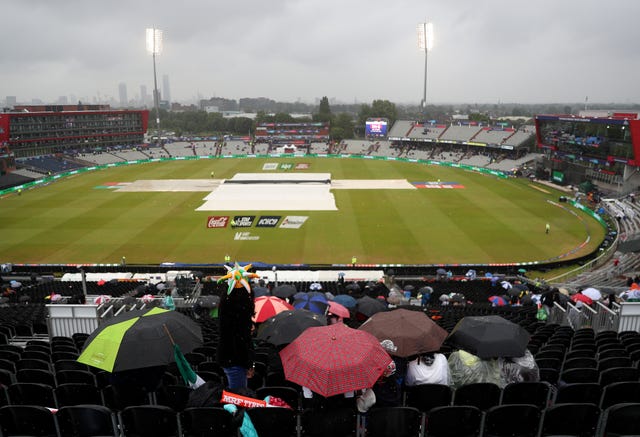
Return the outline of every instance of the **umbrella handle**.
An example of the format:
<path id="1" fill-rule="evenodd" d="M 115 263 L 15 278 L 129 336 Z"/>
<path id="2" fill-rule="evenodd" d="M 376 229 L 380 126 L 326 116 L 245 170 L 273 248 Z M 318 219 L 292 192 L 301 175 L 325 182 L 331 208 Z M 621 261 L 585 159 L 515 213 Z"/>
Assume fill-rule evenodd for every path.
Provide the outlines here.
<path id="1" fill-rule="evenodd" d="M 175 342 L 171 334 L 166 325 L 167 324 L 163 324 L 163 328 L 167 334 L 172 345 L 175 346 Z"/>

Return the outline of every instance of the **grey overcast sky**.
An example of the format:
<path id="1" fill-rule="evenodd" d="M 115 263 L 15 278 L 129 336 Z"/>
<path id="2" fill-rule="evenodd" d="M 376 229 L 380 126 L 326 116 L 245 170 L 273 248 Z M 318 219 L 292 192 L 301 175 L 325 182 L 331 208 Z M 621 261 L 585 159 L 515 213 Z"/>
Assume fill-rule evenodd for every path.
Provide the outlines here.
<path id="1" fill-rule="evenodd" d="M 126 0 L 3 0 L 0 28 L 0 102 L 10 95 L 27 104 L 35 97 L 49 103 L 64 95 L 91 101 L 96 96 L 118 98 L 118 83 L 126 83 L 129 99 L 135 99 L 144 84 L 150 94 L 153 87 L 153 59 L 145 50 L 145 28 L 154 26 L 164 31 L 164 50 L 156 60 L 160 88 L 163 74 L 169 76 L 172 102 L 195 102 L 198 97 L 266 97 L 281 101 L 314 102 L 323 95 L 344 103 L 369 103 L 375 99 L 387 99 L 396 103 L 420 103 L 423 88 L 424 54 L 417 47 L 417 24 L 429 20 L 434 26 L 434 47 L 428 56 L 428 101 L 434 103 L 583 103 L 587 96 L 590 103 L 640 103 L 640 1 L 636 0 L 478 0 Z"/>

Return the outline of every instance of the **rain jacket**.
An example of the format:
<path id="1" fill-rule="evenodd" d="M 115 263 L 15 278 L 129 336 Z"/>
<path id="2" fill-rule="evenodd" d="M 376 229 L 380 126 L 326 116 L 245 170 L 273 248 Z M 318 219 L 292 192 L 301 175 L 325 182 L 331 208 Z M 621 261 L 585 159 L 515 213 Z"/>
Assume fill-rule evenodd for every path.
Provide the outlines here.
<path id="1" fill-rule="evenodd" d="M 502 388 L 505 384 L 501 376 L 501 369 L 497 359 L 490 359 L 484 360 L 461 349 L 450 354 L 448 361 L 450 377 L 451 377 L 451 386 L 456 389 L 463 385 L 471 383 L 484 382 L 494 383 Z"/>

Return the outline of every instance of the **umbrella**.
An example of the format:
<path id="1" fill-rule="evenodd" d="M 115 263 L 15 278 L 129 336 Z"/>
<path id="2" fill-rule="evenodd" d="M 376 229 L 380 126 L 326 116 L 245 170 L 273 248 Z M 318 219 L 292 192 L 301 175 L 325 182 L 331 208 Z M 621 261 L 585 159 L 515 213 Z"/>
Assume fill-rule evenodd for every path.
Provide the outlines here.
<path id="1" fill-rule="evenodd" d="M 272 295 L 285 299 L 296 294 L 297 290 L 296 289 L 293 285 L 289 284 L 283 284 L 276 287 L 272 289 Z"/>
<path id="2" fill-rule="evenodd" d="M 342 323 L 332 325 L 309 328 L 280 352 L 285 378 L 325 397 L 372 387 L 392 360 L 373 335 L 365 331 L 350 328 Z"/>
<path id="3" fill-rule="evenodd" d="M 482 359 L 501 357 L 520 357 L 524 355 L 529 341 L 529 334 L 524 328 L 499 316 L 468 316 L 461 319 L 452 330 L 447 339 L 448 343 L 455 347 L 462 349 Z"/>
<path id="4" fill-rule="evenodd" d="M 431 295 L 433 292 L 433 288 L 429 286 L 423 286 L 418 289 L 418 294 L 427 294 Z"/>
<path id="5" fill-rule="evenodd" d="M 297 309 L 306 309 L 316 313 L 325 315 L 328 307 L 328 301 L 324 295 L 324 294 L 317 292 L 309 292 L 300 298 L 294 301 L 293 306 Z"/>
<path id="6" fill-rule="evenodd" d="M 504 298 L 500 296 L 494 296 L 490 296 L 488 299 L 490 303 L 491 302 L 493 306 L 504 306 L 508 304 L 507 300 Z"/>
<path id="7" fill-rule="evenodd" d="M 329 301 L 329 306 L 328 313 L 340 317 L 344 318 L 348 318 L 350 317 L 350 313 L 348 309 L 342 305 L 334 301 Z"/>
<path id="8" fill-rule="evenodd" d="M 356 282 L 351 282 L 344 288 L 347 290 L 356 291 L 360 291 L 360 285 Z"/>
<path id="9" fill-rule="evenodd" d="M 111 296 L 109 295 L 100 295 L 96 297 L 95 297 L 93 303 L 99 305 L 104 304 L 110 301 L 111 300 Z M 53 301 L 53 296 L 52 299 Z"/>
<path id="10" fill-rule="evenodd" d="M 94 330 L 86 341 L 82 352 L 76 361 L 110 372 L 114 372 L 156 366 L 166 365 L 174 361 L 174 349 L 170 340 L 170 336 L 185 354 L 191 351 L 195 348 L 202 345 L 202 335 L 200 326 L 190 318 L 178 312 L 155 307 L 149 310 L 138 310 L 130 311 L 114 317 Z"/>
<path id="11" fill-rule="evenodd" d="M 582 294 L 590 298 L 594 301 L 600 300 L 602 297 L 602 293 L 597 289 L 590 287 L 591 288 L 587 288 L 582 291 Z"/>
<path id="12" fill-rule="evenodd" d="M 356 299 L 349 295 L 345 294 L 340 294 L 335 296 L 333 300 L 347 308 L 355 308 L 355 307 L 357 303 Z"/>
<path id="13" fill-rule="evenodd" d="M 575 293 L 577 294 L 572 295 L 570 299 L 575 303 L 580 302 L 582 302 L 587 305 L 591 305 L 594 301 L 589 297 L 588 296 L 581 293 Z"/>
<path id="14" fill-rule="evenodd" d="M 197 305 L 203 308 L 209 308 L 209 309 L 218 307 L 218 306 L 220 302 L 220 296 L 214 295 L 205 295 L 199 297 L 196 302 Z"/>
<path id="15" fill-rule="evenodd" d="M 320 283 L 316 282 L 315 282 L 311 284 L 310 283 L 309 290 L 314 291 L 319 291 L 323 289 L 322 285 Z"/>
<path id="16" fill-rule="evenodd" d="M 508 290 L 512 288 L 513 286 L 509 281 L 503 280 L 505 281 L 501 281 L 501 286 L 506 290 Z"/>
<path id="17" fill-rule="evenodd" d="M 282 299 L 274 296 L 263 296 L 254 299 L 255 311 L 254 315 L 252 319 L 254 323 L 261 323 L 281 312 L 287 310 L 293 310 L 293 306 Z"/>
<path id="18" fill-rule="evenodd" d="M 322 316 L 307 310 L 288 310 L 280 313 L 262 323 L 258 330 L 257 339 L 266 341 L 276 346 L 278 346 L 290 343 L 304 331 L 308 328 L 326 325 L 326 318 Z"/>
<path id="19" fill-rule="evenodd" d="M 412 285 L 410 284 L 405 286 L 404 285 L 404 290 L 407 291 L 412 291 L 416 288 Z"/>
<path id="20" fill-rule="evenodd" d="M 261 286 L 257 286 L 252 288 L 254 296 L 254 297 L 269 296 L 270 294 L 268 288 Z"/>
<path id="21" fill-rule="evenodd" d="M 307 292 L 302 292 L 296 292 L 292 297 L 292 298 L 294 301 L 297 300 L 304 298 L 306 298 Z"/>
<path id="22" fill-rule="evenodd" d="M 447 336 L 447 331 L 439 326 L 424 313 L 420 311 L 413 311 L 406 309 L 396 309 L 391 311 L 376 313 L 361 325 L 359 329 L 369 332 L 380 341 L 391 340 L 397 349 L 390 354 L 402 357 L 406 357 L 431 352 L 438 351 Z"/>
<path id="23" fill-rule="evenodd" d="M 364 296 L 364 297 L 357 299 L 356 310 L 359 313 L 365 316 L 370 317 L 378 312 L 387 311 L 387 307 L 382 301 L 372 298 L 368 296 Z"/>
<path id="24" fill-rule="evenodd" d="M 153 302 L 155 298 L 153 295 L 149 294 L 145 294 L 140 298 L 143 303 L 149 303 Z"/>
<path id="25" fill-rule="evenodd" d="M 10 283 L 10 287 L 16 289 L 21 287 L 22 285 L 22 283 L 18 281 L 14 280 L 11 280 Z"/>

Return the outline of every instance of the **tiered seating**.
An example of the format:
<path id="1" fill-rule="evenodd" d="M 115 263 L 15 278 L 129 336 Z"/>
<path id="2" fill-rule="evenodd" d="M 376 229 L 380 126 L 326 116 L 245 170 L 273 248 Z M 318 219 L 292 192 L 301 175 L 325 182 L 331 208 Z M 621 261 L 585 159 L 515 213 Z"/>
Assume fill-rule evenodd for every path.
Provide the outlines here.
<path id="1" fill-rule="evenodd" d="M 21 158 L 19 163 L 27 167 L 33 167 L 41 170 L 46 173 L 50 172 L 55 173 L 77 169 L 82 167 L 82 165 L 70 160 L 62 158 L 46 155 L 48 156 L 41 156 L 30 158 Z"/>
<path id="2" fill-rule="evenodd" d="M 498 145 L 502 144 L 505 139 L 512 134 L 512 131 L 502 130 L 503 129 L 495 130 L 488 127 L 484 127 L 473 137 L 472 141 L 477 142 L 489 144 L 494 144 Z"/>

